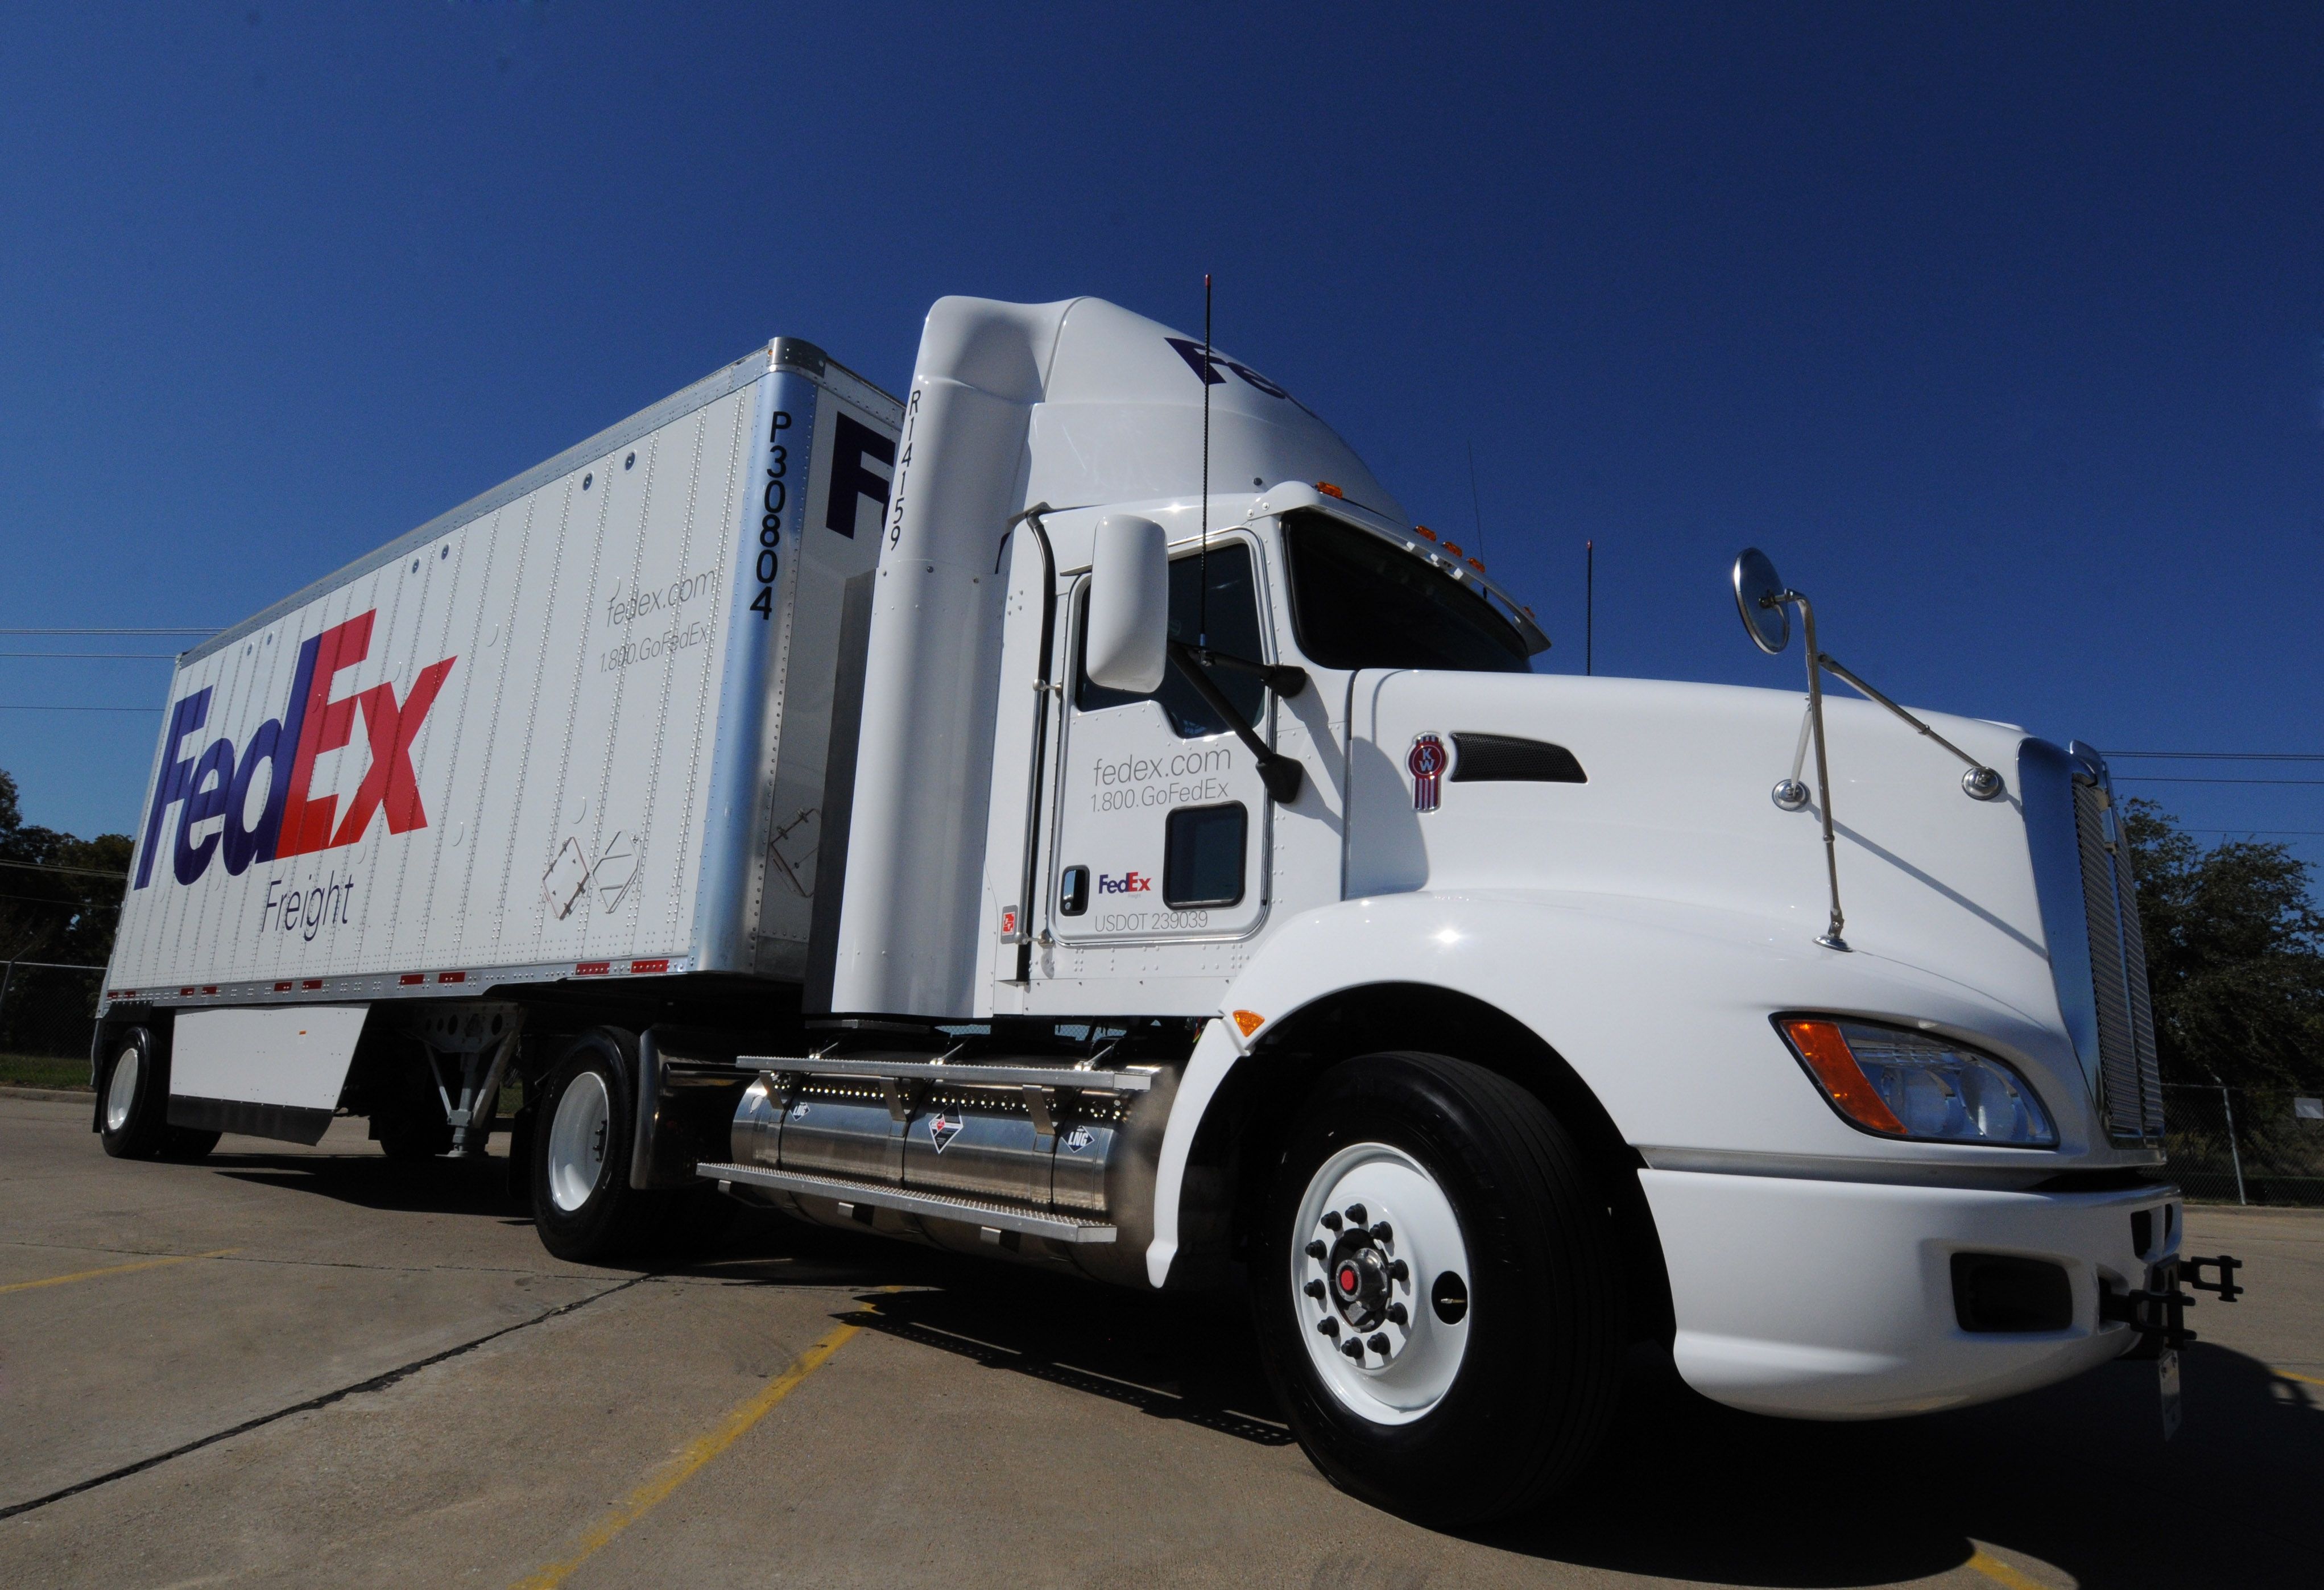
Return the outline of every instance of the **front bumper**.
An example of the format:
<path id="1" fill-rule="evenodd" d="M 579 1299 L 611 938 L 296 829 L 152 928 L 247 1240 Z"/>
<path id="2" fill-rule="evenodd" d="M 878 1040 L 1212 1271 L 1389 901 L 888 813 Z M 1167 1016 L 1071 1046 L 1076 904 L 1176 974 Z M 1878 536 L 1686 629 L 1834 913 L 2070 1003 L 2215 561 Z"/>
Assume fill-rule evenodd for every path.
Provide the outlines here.
<path id="1" fill-rule="evenodd" d="M 1836 1419 L 1885 1417 L 1977 1403 L 2061 1381 L 2121 1354 L 2136 1338 L 2128 1326 L 2099 1318 L 2102 1291 L 2133 1291 L 2179 1249 L 2181 1194 L 2163 1185 L 2096 1193 L 2015 1192 L 1647 1169 L 1640 1173 L 1665 1251 L 1675 1311 L 1675 1367 L 1694 1389 L 1729 1406 L 1766 1414 Z M 2072 1291 L 2071 1325 L 2053 1331 L 1969 1332 L 1958 1322 L 1953 1290 L 1954 1253 L 2008 1253 L 2061 1265 Z M 2137 1251 L 2133 1216 L 2145 1210 L 2149 1249 Z"/>

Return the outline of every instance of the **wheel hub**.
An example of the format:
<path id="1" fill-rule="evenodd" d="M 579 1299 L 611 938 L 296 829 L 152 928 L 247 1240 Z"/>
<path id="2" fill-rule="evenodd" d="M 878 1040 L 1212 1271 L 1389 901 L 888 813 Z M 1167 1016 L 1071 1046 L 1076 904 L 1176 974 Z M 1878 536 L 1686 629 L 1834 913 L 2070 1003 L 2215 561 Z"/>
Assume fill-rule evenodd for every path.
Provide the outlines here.
<path id="1" fill-rule="evenodd" d="M 1357 1203 L 1323 1212 L 1305 1250 L 1313 1275 L 1302 1291 L 1317 1305 L 1314 1327 L 1334 1342 L 1337 1351 L 1353 1364 L 1383 1369 L 1401 1354 L 1408 1339 L 1412 1282 L 1410 1267 L 1396 1253 L 1396 1225 L 1386 1211 Z"/>

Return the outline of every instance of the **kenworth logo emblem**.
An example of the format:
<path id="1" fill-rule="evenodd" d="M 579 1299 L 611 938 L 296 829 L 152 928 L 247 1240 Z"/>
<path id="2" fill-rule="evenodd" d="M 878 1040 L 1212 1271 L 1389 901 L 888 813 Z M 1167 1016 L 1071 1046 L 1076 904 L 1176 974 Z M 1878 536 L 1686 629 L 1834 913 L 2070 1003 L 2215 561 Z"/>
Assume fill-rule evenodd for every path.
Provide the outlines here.
<path id="1" fill-rule="evenodd" d="M 363 837 L 375 814 L 383 814 L 391 835 L 428 826 L 410 758 L 411 744 L 456 659 L 447 657 L 423 669 L 400 706 L 389 682 L 334 700 L 329 696 L 336 676 L 367 658 L 375 609 L 326 630 L 301 644 L 288 703 L 281 716 L 261 724 L 240 750 L 222 736 L 197 754 L 179 755 L 182 744 L 206 725 L 213 690 L 208 686 L 173 704 L 162 765 L 144 830 L 134 888 L 148 886 L 168 808 L 180 803 L 171 867 L 180 884 L 194 883 L 221 849 L 228 874 L 240 875 L 252 864 L 353 845 Z M 359 707 L 368 740 L 369 765 L 344 815 L 335 795 L 310 800 L 309 790 L 317 757 L 348 745 Z M 247 799 L 261 764 L 269 768 L 264 807 L 247 828 Z M 222 827 L 196 844 L 190 835 L 197 824 L 222 817 Z"/>

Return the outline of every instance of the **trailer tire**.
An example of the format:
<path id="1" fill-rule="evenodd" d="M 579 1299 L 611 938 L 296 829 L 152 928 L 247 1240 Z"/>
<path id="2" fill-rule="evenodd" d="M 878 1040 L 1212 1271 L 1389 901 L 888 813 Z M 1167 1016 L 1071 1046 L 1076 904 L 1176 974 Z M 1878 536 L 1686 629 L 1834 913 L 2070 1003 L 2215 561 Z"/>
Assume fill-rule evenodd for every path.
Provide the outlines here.
<path id="1" fill-rule="evenodd" d="M 204 1159 L 215 1149 L 222 1135 L 221 1131 L 173 1126 L 168 1128 L 160 1151 L 159 1158 L 174 1162 L 192 1162 Z"/>
<path id="2" fill-rule="evenodd" d="M 413 1112 L 401 1110 L 373 1119 L 373 1134 L 389 1160 L 410 1163 L 431 1161 L 448 1152 L 452 1145 L 452 1127 L 438 1115 L 432 1119 Z"/>
<path id="3" fill-rule="evenodd" d="M 102 1144 L 107 1156 L 122 1159 L 152 1159 L 161 1153 L 169 1132 L 166 1116 L 169 1088 L 167 1056 L 151 1029 L 140 1025 L 123 1031 L 115 1041 L 100 1082 L 98 1120 Z"/>
<path id="4" fill-rule="evenodd" d="M 578 1037 L 546 1078 L 531 1134 L 530 1190 L 534 1222 L 545 1246 L 558 1258 L 598 1264 L 632 1256 L 653 1236 L 669 1203 L 668 1196 L 631 1188 L 628 1168 L 636 1121 L 634 1083 L 637 1071 L 635 1038 L 624 1031 L 601 1027 Z"/>
<path id="5" fill-rule="evenodd" d="M 1441 1527 L 1473 1523 L 1533 1508 L 1581 1474 L 1610 1429 L 1624 1369 L 1624 1278 L 1607 1207 L 1578 1146 L 1537 1097 L 1484 1068 L 1443 1055 L 1396 1051 L 1350 1059 L 1325 1074 L 1292 1123 L 1253 1251 L 1252 1295 L 1268 1372 L 1304 1449 L 1334 1484 L 1380 1507 Z"/>

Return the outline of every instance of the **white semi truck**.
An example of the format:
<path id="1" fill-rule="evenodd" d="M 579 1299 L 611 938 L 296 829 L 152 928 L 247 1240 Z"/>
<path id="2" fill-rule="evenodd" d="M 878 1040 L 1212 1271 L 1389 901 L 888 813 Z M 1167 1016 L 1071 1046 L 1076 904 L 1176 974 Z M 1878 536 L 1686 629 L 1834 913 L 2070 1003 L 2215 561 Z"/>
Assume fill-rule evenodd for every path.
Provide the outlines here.
<path id="1" fill-rule="evenodd" d="M 1614 1421 L 1633 1348 L 1663 1349 L 1690 1385 L 1737 1408 L 1829 1419 L 1894 1415 L 1989 1400 L 2183 1340 L 2179 1193 L 2163 1182 L 2157 1067 L 2135 911 L 2102 760 L 2003 726 L 1821 698 L 1812 615 L 1755 554 L 1735 571 L 1746 623 L 1772 651 L 1808 615 L 1810 693 L 1532 673 L 1547 637 L 1474 557 L 1416 522 L 1336 435 L 1280 384 L 1204 344 L 1100 300 L 1022 305 L 952 297 L 933 307 L 900 403 L 799 340 L 781 339 L 221 633 L 179 661 L 93 1052 L 97 1129 L 114 1155 L 203 1154 L 225 1130 L 315 1142 L 335 1114 L 359 1114 L 391 1157 L 478 1156 L 505 1129 L 545 1243 L 569 1258 L 641 1252 L 729 1197 L 821 1223 L 1156 1290 L 1248 1280 L 1281 1402 L 1306 1450 L 1337 1484 L 1423 1518 L 1468 1520 L 1524 1508 L 1578 1472 Z"/>

